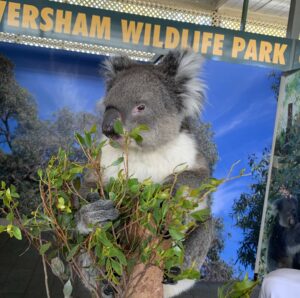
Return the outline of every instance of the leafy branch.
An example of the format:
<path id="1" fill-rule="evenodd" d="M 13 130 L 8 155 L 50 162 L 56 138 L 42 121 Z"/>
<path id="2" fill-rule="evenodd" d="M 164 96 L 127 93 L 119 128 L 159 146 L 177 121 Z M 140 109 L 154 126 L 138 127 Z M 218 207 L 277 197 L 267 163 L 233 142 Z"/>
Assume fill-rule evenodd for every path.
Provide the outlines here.
<path id="1" fill-rule="evenodd" d="M 150 178 L 140 182 L 134 177 L 129 176 L 128 152 L 131 142 L 139 143 L 144 141 L 140 133 L 148 130 L 147 126 L 141 125 L 130 131 L 124 130 L 121 122 L 117 121 L 114 126 L 115 131 L 122 137 L 120 141 L 109 140 L 99 141 L 97 136 L 96 125 L 82 134 L 76 133 L 74 137 L 86 158 L 86 163 L 72 161 L 72 155 L 61 148 L 56 156 L 52 156 L 45 170 L 38 170 L 41 203 L 29 216 L 20 216 L 18 209 L 18 193 L 13 185 L 8 186 L 3 182 L 1 183 L 0 198 L 3 202 L 2 212 L 7 215 L 8 225 L 0 227 L 0 232 L 6 232 L 12 237 L 22 239 L 22 231 L 43 257 L 43 261 L 51 267 L 54 274 L 58 276 L 65 285 L 64 292 L 66 297 L 72 294 L 72 283 L 71 272 L 75 273 L 96 296 L 100 297 L 99 282 L 107 281 L 110 286 L 115 290 L 117 297 L 125 297 L 130 277 L 136 265 L 140 264 L 156 266 L 168 276 L 177 280 L 185 278 L 196 279 L 200 277 L 198 268 L 188 268 L 175 277 L 172 273 L 171 267 L 182 267 L 184 256 L 184 248 L 183 243 L 187 234 L 196 228 L 198 224 L 207 220 L 210 215 L 210 209 L 195 211 L 198 206 L 205 198 L 209 194 L 215 191 L 222 183 L 231 180 L 230 176 L 221 180 L 212 178 L 200 184 L 198 188 L 192 189 L 187 186 L 181 186 L 174 195 L 174 186 L 178 176 L 183 170 L 181 166 L 174 170 L 174 182 L 170 185 L 154 183 Z M 92 232 L 87 235 L 81 235 L 77 230 L 76 212 L 89 202 L 80 194 L 80 190 L 82 175 L 87 171 L 91 171 L 96 175 L 97 187 L 90 192 L 98 192 L 102 200 L 110 199 L 118 210 L 120 214 L 119 219 L 99 225 L 91 226 Z M 116 177 L 111 177 L 108 183 L 104 186 L 103 175 L 105 169 L 101 163 L 102 151 L 105 145 L 121 148 L 123 155 L 109 166 L 123 166 Z M 96 272 L 96 283 L 90 282 L 87 278 L 81 262 L 83 254 L 91 261 L 88 269 Z"/>

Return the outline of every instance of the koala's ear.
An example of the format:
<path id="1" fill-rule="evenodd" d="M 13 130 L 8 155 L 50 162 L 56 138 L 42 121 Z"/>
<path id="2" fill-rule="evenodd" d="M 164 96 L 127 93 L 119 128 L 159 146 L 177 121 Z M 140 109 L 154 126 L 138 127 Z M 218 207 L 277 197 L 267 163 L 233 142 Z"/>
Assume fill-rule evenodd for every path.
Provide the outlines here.
<path id="1" fill-rule="evenodd" d="M 201 112 L 204 101 L 206 88 L 202 81 L 199 77 L 203 62 L 203 59 L 200 55 L 196 54 L 190 49 L 188 49 L 181 51 L 170 51 L 164 58 L 161 63 L 156 66 L 168 77 L 174 77 L 175 83 L 176 93 L 180 96 L 175 100 L 178 100 L 177 105 L 183 107 L 183 112 L 185 116 L 198 117 L 200 112 Z"/>
<path id="2" fill-rule="evenodd" d="M 114 80 L 117 76 L 118 74 L 119 73 L 132 67 L 134 63 L 129 57 L 125 55 L 120 55 L 122 56 L 115 56 L 105 60 L 103 64 L 103 74 L 106 81 L 107 87 L 107 89 L 110 89 Z"/>

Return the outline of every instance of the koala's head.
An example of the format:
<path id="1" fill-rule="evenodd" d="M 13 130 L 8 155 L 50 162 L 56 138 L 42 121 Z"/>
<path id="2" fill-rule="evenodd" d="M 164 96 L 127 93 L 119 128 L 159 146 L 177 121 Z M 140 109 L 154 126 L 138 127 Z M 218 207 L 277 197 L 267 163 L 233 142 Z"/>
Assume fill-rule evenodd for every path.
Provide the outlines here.
<path id="1" fill-rule="evenodd" d="M 273 203 L 278 215 L 279 220 L 279 224 L 283 227 L 288 228 L 292 227 L 298 223 L 298 211 L 297 213 L 298 207 L 298 201 L 295 197 L 291 196 L 290 197 L 278 199 Z"/>
<path id="2" fill-rule="evenodd" d="M 169 52 L 159 64 L 140 64 L 135 62 L 124 56 L 113 57 L 105 62 L 105 74 L 107 90 L 104 102 L 105 109 L 102 127 L 103 133 L 108 137 L 117 139 L 120 137 L 114 132 L 113 125 L 117 119 L 121 120 L 125 129 L 130 130 L 140 124 L 148 125 L 149 131 L 142 133 L 143 141 L 139 146 L 145 150 L 154 148 L 173 140 L 180 132 L 183 120 L 187 117 L 199 117 L 204 99 L 204 87 L 202 83 L 199 79 L 199 73 L 201 66 L 201 57 L 188 50 Z"/>

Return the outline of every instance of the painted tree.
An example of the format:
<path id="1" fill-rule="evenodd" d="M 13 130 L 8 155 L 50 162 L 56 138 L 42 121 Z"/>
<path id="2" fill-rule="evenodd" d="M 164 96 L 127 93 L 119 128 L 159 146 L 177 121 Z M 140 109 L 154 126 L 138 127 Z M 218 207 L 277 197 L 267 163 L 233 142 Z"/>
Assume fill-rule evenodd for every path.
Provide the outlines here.
<path id="1" fill-rule="evenodd" d="M 32 128 L 37 118 L 37 110 L 36 105 L 31 95 L 17 83 L 14 74 L 14 65 L 6 58 L 0 55 L 0 144 L 6 143 L 11 152 L 13 149 L 12 142 L 14 141 L 16 126 L 19 130 Z"/>
<path id="2" fill-rule="evenodd" d="M 233 212 L 232 214 L 236 221 L 235 225 L 243 230 L 243 239 L 240 243 L 237 253 L 239 262 L 246 267 L 249 266 L 254 270 L 257 249 L 260 227 L 263 207 L 265 195 L 269 165 L 270 154 L 268 149 L 265 149 L 260 159 L 254 154 L 250 156 L 248 163 L 250 167 L 253 180 L 252 184 L 250 186 L 250 191 L 242 193 L 239 199 L 235 200 L 232 208 Z"/>
<path id="3" fill-rule="evenodd" d="M 14 66 L 10 60 L 5 57 L 0 55 L 0 149 L 0 180 L 16 185 L 21 195 L 21 199 L 22 209 L 25 213 L 33 210 L 39 200 L 38 191 L 37 169 L 44 166 L 52 155 L 56 154 L 60 147 L 68 151 L 73 150 L 73 158 L 81 158 L 78 154 L 79 150 L 74 145 L 74 131 L 82 132 L 85 128 L 87 129 L 95 123 L 100 123 L 99 117 L 87 112 L 74 113 L 65 108 L 63 108 L 55 113 L 51 121 L 39 120 L 36 102 L 30 93 L 19 85 L 15 78 L 14 71 Z"/>
<path id="4" fill-rule="evenodd" d="M 245 266 L 249 266 L 254 269 L 263 207 L 265 195 L 268 172 L 270 161 L 270 150 L 265 149 L 260 160 L 254 155 L 249 156 L 249 164 L 253 179 L 249 192 L 242 193 L 239 199 L 234 201 L 233 210 L 233 216 L 236 220 L 236 226 L 241 228 L 243 232 L 243 239 L 238 250 L 238 260 Z M 300 114 L 298 111 L 294 116 L 288 130 L 283 130 L 277 135 L 274 154 L 276 157 L 276 161 L 273 165 L 268 201 L 276 200 L 280 195 L 280 189 L 283 188 L 287 190 L 292 194 L 300 197 Z M 288 103 L 292 102 L 299 107 L 300 72 L 298 72 L 286 86 L 285 90 Z M 272 80 L 271 87 L 277 100 L 279 93 L 280 74 L 273 73 L 269 76 Z"/>
<path id="5" fill-rule="evenodd" d="M 215 233 L 212 241 L 212 245 L 209 251 L 206 259 L 201 269 L 201 278 L 206 281 L 218 282 L 222 282 L 227 281 L 232 279 L 233 275 L 233 267 L 222 260 L 220 255 L 224 248 L 224 224 L 222 218 L 215 218 L 214 221 Z"/>

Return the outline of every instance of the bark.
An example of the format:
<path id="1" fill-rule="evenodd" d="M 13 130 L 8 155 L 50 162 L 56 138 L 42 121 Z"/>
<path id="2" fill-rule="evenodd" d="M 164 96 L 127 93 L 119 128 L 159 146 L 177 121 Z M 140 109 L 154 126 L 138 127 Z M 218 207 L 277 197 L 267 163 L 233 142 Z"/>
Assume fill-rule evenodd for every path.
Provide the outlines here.
<path id="1" fill-rule="evenodd" d="M 163 286 L 162 282 L 163 278 L 163 272 L 158 266 L 150 265 L 139 264 L 134 267 L 132 274 L 129 279 L 128 286 L 127 290 L 125 294 L 125 298 L 163 298 Z"/>
<path id="2" fill-rule="evenodd" d="M 123 296 L 126 298 L 163 298 L 163 284 L 162 284 L 164 272 L 159 266 L 152 265 L 155 261 L 156 257 L 156 253 L 154 248 L 151 264 L 146 264 L 140 263 L 135 266 L 129 278 L 125 295 Z M 139 237 L 140 241 L 143 241 L 150 235 L 148 230 L 138 225 L 134 225 L 131 233 Z M 163 248 L 166 249 L 171 246 L 171 241 L 167 240 L 162 243 Z M 159 240 L 157 239 L 153 239 L 152 242 L 153 247 L 155 247 Z M 149 245 L 151 246 L 151 242 Z"/>

